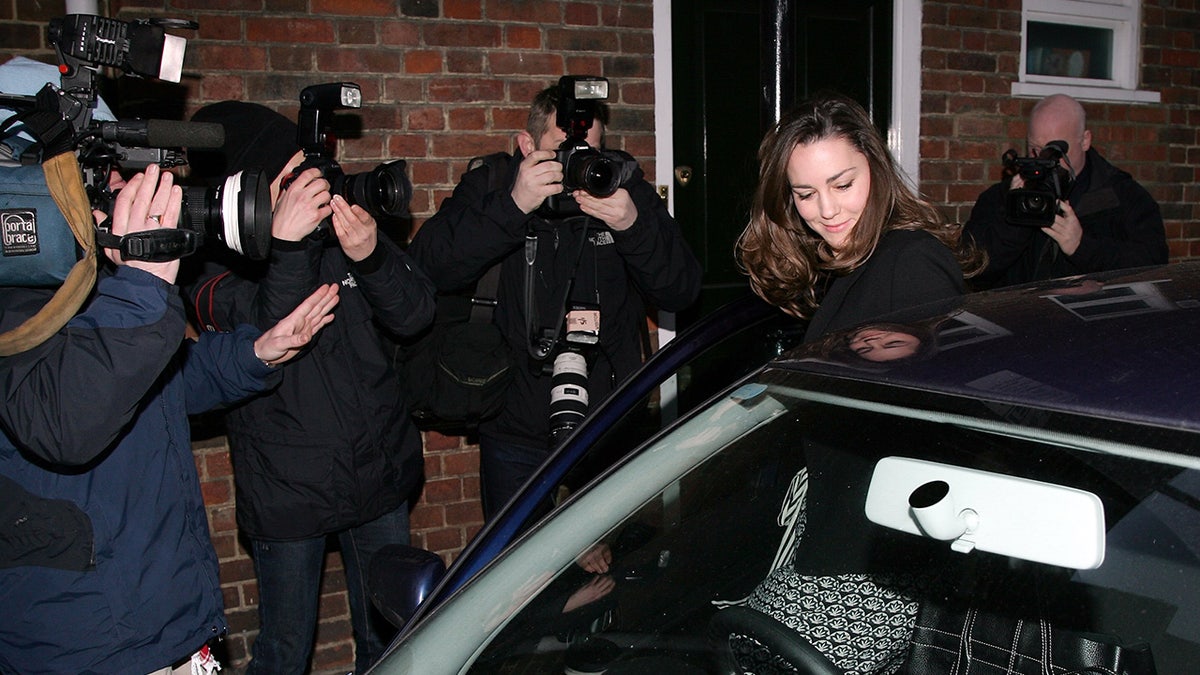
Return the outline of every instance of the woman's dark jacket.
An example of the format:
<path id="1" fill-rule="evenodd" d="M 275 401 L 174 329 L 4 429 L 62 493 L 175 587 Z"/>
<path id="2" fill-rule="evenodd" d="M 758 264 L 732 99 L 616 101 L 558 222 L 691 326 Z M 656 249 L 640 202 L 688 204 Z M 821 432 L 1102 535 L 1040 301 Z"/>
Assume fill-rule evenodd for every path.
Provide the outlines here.
<path id="1" fill-rule="evenodd" d="M 400 336 L 413 334 L 432 322 L 434 307 L 432 283 L 411 265 L 407 256 L 381 233 L 376 250 L 362 262 L 350 262 L 333 237 L 292 242 L 274 241 L 269 262 L 230 272 L 212 264 L 188 287 L 202 328 L 215 331 L 241 321 L 268 327 L 287 314 L 320 284 L 339 283 L 339 301 L 334 320 L 319 333 L 307 351 L 286 365 L 280 385 L 269 393 L 251 399 L 230 410 L 226 418 L 234 468 L 239 529 L 251 537 L 272 540 L 297 540 L 343 530 L 368 522 L 401 506 L 424 474 L 420 437 L 408 416 L 400 383 L 380 335 L 381 328 Z"/>
<path id="2" fill-rule="evenodd" d="M 188 416 L 263 389 L 279 377 L 254 356 L 253 343 L 259 331 L 243 325 L 236 332 L 203 335 L 198 342 L 184 341 L 184 311 L 177 289 L 144 271 L 122 266 L 111 276 L 101 277 L 90 305 L 54 336 L 31 351 L 0 359 L 0 376 L 5 398 L 0 416 L 0 483 L 5 483 L 0 536 L 0 673 L 148 673 L 188 656 L 208 641 L 226 632 L 218 570 L 193 456 Z M 0 331 L 9 329 L 43 305 L 50 292 L 32 289 L 0 289 Z"/>
<path id="3" fill-rule="evenodd" d="M 829 332 L 850 328 L 896 311 L 963 294 L 965 286 L 962 270 L 951 250 L 932 235 L 922 231 L 892 230 L 882 236 L 875 250 L 867 260 L 850 274 L 833 279 L 806 331 L 805 340 L 812 341 Z"/>
<path id="4" fill-rule="evenodd" d="M 583 216 L 570 218 L 542 212 L 522 213 L 510 194 L 522 156 L 518 153 L 508 161 L 507 176 L 499 189 L 489 190 L 489 170 L 486 166 L 466 173 L 452 194 L 414 236 L 409 252 L 442 292 L 455 292 L 471 286 L 495 263 L 502 262 L 494 320 L 508 342 L 517 369 L 500 416 L 481 425 L 481 435 L 528 447 L 548 448 L 551 375 L 530 357 L 526 302 L 526 234 L 533 233 L 537 240 L 532 292 L 538 332 L 559 328 L 563 321 L 562 291 L 570 285 L 570 304 L 600 305 L 600 344 L 589 360 L 588 397 L 593 407 L 642 363 L 647 302 L 664 311 L 680 311 L 692 303 L 700 291 L 701 268 L 664 204 L 639 168 L 625 185 L 638 211 L 638 219 L 628 230 L 614 231 L 599 221 Z"/>

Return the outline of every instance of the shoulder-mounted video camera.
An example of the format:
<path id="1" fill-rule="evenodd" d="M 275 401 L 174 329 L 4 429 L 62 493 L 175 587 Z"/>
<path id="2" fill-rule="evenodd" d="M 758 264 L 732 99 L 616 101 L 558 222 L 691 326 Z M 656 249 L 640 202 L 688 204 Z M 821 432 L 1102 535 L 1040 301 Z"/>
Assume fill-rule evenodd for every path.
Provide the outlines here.
<path id="1" fill-rule="evenodd" d="M 599 102 L 608 99 L 608 80 L 602 77 L 590 76 L 562 76 L 558 83 L 558 101 L 556 107 L 556 126 L 566 132 L 566 137 L 557 150 L 555 159 L 563 165 L 562 193 L 548 197 L 544 206 L 547 215 L 558 217 L 581 214 L 577 203 L 570 194 L 578 189 L 600 198 L 611 196 L 634 175 L 638 163 L 630 154 L 620 151 L 598 150 L 588 145 L 586 137 L 595 120 Z"/>
<path id="2" fill-rule="evenodd" d="M 1011 224 L 1032 227 L 1049 227 L 1060 210 L 1056 202 L 1066 200 L 1074 181 L 1074 173 L 1065 157 L 1069 147 L 1066 141 L 1056 140 L 1048 143 L 1036 157 L 1018 157 L 1015 150 L 1007 150 L 1002 157 L 1006 173 L 1021 176 L 1024 185 L 1007 193 L 1004 204 L 1006 221 Z"/>
<path id="3" fill-rule="evenodd" d="M 408 206 L 412 193 L 412 186 L 406 174 L 406 162 L 402 159 L 386 162 L 367 172 L 347 175 L 333 158 L 336 148 L 336 137 L 333 133 L 333 110 L 362 108 L 362 97 L 359 85 L 347 82 L 336 82 L 309 86 L 301 91 L 298 119 L 297 141 L 305 155 L 305 161 L 283 180 L 281 185 L 284 189 L 303 171 L 313 167 L 320 168 L 323 176 L 330 184 L 331 195 L 341 195 L 348 203 L 360 206 L 376 219 L 401 218 L 408 215 Z M 327 221 L 317 228 L 323 234 L 332 231 Z"/>
<path id="4" fill-rule="evenodd" d="M 150 119 L 93 121 L 97 100 L 96 78 L 99 67 L 113 67 L 129 75 L 180 82 L 187 39 L 165 33 L 167 29 L 197 29 L 196 22 L 168 19 L 146 19 L 129 22 L 88 14 L 74 14 L 49 21 L 48 36 L 60 62 L 60 87 L 48 82 L 36 95 L 1 95 L 0 104 L 15 111 L 0 134 L 12 136 L 23 129 L 38 139 L 17 158 L 22 164 L 36 164 L 61 152 L 75 151 L 92 208 L 110 213 L 115 194 L 108 185 L 113 171 L 142 171 L 152 163 L 166 169 L 187 164 L 184 148 L 220 148 L 225 140 L 221 125 Z M 183 203 L 177 229 L 133 233 L 117 238 L 103 227 L 97 228 L 97 244 L 119 249 L 126 260 L 168 261 L 194 253 L 207 239 L 218 242 L 251 258 L 262 259 L 269 253 L 271 216 L 269 179 L 256 172 L 239 172 L 215 188 L 184 187 Z"/>

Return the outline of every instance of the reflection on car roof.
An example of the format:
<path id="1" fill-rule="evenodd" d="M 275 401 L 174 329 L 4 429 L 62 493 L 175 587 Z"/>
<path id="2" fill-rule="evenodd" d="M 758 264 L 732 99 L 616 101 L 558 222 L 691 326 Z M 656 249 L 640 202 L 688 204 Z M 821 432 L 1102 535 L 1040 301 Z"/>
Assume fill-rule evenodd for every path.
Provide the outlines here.
<path id="1" fill-rule="evenodd" d="M 1106 418 L 1130 420 L 1167 428 L 1200 431 L 1200 398 L 1196 393 L 1200 374 L 1200 261 L 1077 277 L 971 294 L 947 303 L 928 305 L 829 336 L 822 342 L 803 345 L 784 354 L 776 364 L 789 369 L 826 373 L 866 381 L 877 381 L 920 390 Z M 896 356 L 868 346 L 881 344 L 893 337 Z"/>

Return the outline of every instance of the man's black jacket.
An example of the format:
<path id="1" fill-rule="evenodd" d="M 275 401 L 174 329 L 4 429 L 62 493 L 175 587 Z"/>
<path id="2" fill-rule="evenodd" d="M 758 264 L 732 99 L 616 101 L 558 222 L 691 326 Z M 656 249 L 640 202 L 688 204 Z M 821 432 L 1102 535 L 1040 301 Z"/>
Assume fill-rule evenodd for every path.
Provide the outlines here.
<path id="1" fill-rule="evenodd" d="M 433 286 L 395 244 L 381 234 L 375 252 L 358 264 L 348 260 L 334 240 L 274 241 L 269 265 L 235 274 L 212 265 L 188 288 L 202 328 L 217 331 L 239 320 L 270 327 L 322 283 L 340 284 L 335 319 L 316 336 L 309 350 L 287 364 L 279 387 L 229 410 L 226 418 L 235 471 L 238 527 L 253 538 L 280 540 L 308 538 L 360 525 L 398 508 L 424 474 L 420 438 L 407 413 L 399 381 L 380 336 L 380 327 L 400 336 L 419 332 L 433 319 Z"/>
<path id="2" fill-rule="evenodd" d="M 1150 194 L 1127 173 L 1114 167 L 1092 148 L 1087 151 L 1085 167 L 1069 194 L 1069 201 L 1083 228 L 1083 239 L 1074 254 L 1067 257 L 1054 241 L 1038 228 L 1007 224 L 1004 214 L 1004 203 L 1008 188 L 1008 181 L 995 184 L 980 195 L 963 229 L 990 256 L 987 270 L 971 281 L 974 288 L 988 288 L 1086 273 L 1166 263 L 1168 256 L 1164 224 L 1158 205 Z"/>
<path id="3" fill-rule="evenodd" d="M 518 154 L 508 163 L 508 176 L 497 190 L 490 191 L 487 166 L 468 172 L 437 213 L 418 230 L 408 252 L 442 292 L 454 292 L 470 286 L 491 266 L 502 261 L 495 321 L 508 342 L 517 368 L 503 412 L 480 427 L 483 435 L 529 447 L 548 447 L 551 377 L 529 356 L 526 306 L 526 234 L 532 232 L 537 240 L 532 292 L 538 321 L 535 330 L 554 329 L 562 323 L 562 290 L 570 284 L 570 302 L 600 305 L 600 346 L 589 362 L 588 398 L 593 407 L 640 364 L 647 303 L 666 311 L 681 311 L 693 302 L 700 291 L 701 269 L 659 196 L 638 169 L 625 186 L 638 210 L 637 222 L 625 231 L 615 231 L 593 218 L 548 218 L 521 212 L 510 193 L 522 155 Z"/>

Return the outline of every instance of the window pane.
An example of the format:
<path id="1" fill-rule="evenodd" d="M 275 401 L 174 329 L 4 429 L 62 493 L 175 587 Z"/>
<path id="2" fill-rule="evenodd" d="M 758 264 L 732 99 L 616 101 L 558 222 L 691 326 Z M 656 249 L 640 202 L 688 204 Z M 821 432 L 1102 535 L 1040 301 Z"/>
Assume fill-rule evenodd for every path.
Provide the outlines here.
<path id="1" fill-rule="evenodd" d="M 1113 41 L 1113 30 L 1104 28 L 1068 25 L 1048 22 L 1028 21 L 1027 28 L 1026 74 L 1108 80 L 1112 79 Z"/>

